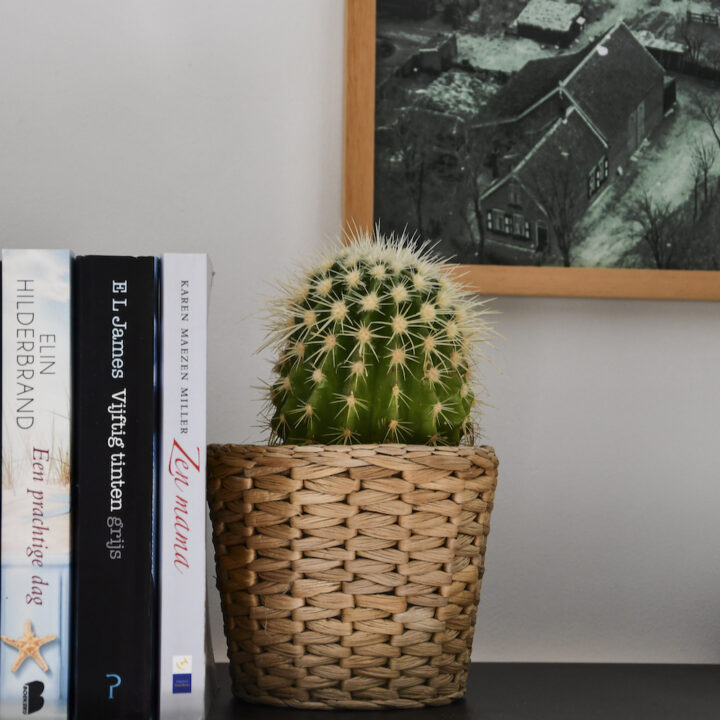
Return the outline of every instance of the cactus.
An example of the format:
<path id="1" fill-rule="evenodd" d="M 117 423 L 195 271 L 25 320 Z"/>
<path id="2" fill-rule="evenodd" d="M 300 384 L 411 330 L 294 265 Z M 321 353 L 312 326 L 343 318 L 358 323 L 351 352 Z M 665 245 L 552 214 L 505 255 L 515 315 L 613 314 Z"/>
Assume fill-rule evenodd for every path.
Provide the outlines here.
<path id="1" fill-rule="evenodd" d="M 425 246 L 416 251 L 411 237 L 383 237 L 377 232 L 374 237 L 364 234 L 350 238 L 351 243 L 337 247 L 315 267 L 302 273 L 271 306 L 268 342 L 262 347 L 274 346 L 280 354 L 274 368 L 278 377 L 269 387 L 268 417 L 272 442 L 297 444 L 384 443 L 442 444 L 455 445 L 473 441 L 478 400 L 471 386 L 479 349 L 490 335 L 484 303 L 465 292 L 448 274 L 446 265 Z"/>

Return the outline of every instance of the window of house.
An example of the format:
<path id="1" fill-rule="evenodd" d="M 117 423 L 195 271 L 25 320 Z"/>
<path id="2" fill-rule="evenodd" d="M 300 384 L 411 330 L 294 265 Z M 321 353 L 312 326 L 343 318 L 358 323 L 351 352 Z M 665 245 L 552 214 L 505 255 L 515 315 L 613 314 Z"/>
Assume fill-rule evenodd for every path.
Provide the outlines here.
<path id="1" fill-rule="evenodd" d="M 487 214 L 487 228 L 490 230 L 494 229 L 493 228 L 493 215 L 492 211 L 488 211 Z"/>
<path id="2" fill-rule="evenodd" d="M 609 160 L 606 156 L 603 161 L 603 179 L 607 179 L 609 175 Z"/>
<path id="3" fill-rule="evenodd" d="M 504 230 L 506 234 L 512 234 L 513 230 L 513 218 L 511 214 L 506 214 L 504 217 Z"/>
<path id="4" fill-rule="evenodd" d="M 529 240 L 531 237 L 531 225 L 529 221 L 525 221 L 524 226 L 524 237 Z"/>
<path id="5" fill-rule="evenodd" d="M 521 197 L 520 190 L 519 186 L 515 183 L 511 183 L 509 192 L 510 196 L 510 204 L 519 206 L 521 203 Z"/>
<path id="6" fill-rule="evenodd" d="M 493 229 L 498 232 L 502 232 L 504 225 L 504 216 L 502 211 L 497 209 L 492 210 L 493 218 Z"/>
<path id="7" fill-rule="evenodd" d="M 518 237 L 524 237 L 524 217 L 519 214 L 513 214 L 513 234 Z"/>
<path id="8" fill-rule="evenodd" d="M 587 192 L 589 198 L 593 196 L 595 192 L 596 188 L 595 183 L 595 175 L 594 170 L 591 170 L 588 176 L 588 183 Z"/>

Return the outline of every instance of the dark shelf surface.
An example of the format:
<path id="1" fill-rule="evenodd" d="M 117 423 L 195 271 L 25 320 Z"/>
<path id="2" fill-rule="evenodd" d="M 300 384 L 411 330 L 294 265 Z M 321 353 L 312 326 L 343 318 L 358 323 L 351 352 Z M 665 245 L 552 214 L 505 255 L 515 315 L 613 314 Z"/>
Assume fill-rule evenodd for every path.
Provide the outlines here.
<path id="1" fill-rule="evenodd" d="M 338 716 L 346 720 L 409 717 L 442 720 L 617 720 L 717 720 L 720 716 L 720 665 L 549 664 L 525 663 L 472 663 L 466 698 L 450 705 L 420 710 L 364 711 L 301 711 L 244 703 L 231 697 L 228 664 L 217 666 L 219 690 L 209 720 L 241 719 L 246 720 L 279 720 L 291 715 L 294 720 L 316 720 Z"/>

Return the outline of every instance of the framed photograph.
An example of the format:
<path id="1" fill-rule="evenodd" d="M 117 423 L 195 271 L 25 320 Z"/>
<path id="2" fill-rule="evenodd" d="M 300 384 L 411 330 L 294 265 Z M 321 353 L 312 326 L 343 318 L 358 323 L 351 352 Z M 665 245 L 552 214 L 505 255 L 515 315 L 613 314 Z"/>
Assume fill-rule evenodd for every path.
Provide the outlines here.
<path id="1" fill-rule="evenodd" d="M 377 223 L 384 233 L 407 231 L 435 243 L 438 252 L 459 264 L 466 283 L 482 294 L 720 300 L 720 10 L 710 2 L 692 3 L 654 0 L 346 0 L 345 126 L 343 216 L 347 226 L 370 228 Z"/>

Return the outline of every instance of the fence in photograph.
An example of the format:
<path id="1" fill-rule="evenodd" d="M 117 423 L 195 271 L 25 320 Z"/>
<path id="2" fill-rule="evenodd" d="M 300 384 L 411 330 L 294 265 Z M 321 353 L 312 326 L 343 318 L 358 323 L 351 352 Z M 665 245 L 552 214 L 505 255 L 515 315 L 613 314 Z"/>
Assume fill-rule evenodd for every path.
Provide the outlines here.
<path id="1" fill-rule="evenodd" d="M 647 48 L 650 53 L 666 70 L 718 83 L 720 83 L 720 68 L 713 67 L 696 62 L 691 62 L 686 56 L 680 56 L 676 53 L 666 52 L 662 50 L 654 48 Z"/>
<path id="2" fill-rule="evenodd" d="M 677 48 L 658 45 L 645 45 L 646 49 L 667 71 L 684 74 L 720 84 L 720 67 L 707 64 L 702 61 L 692 61 L 686 49 L 681 46 Z"/>
<path id="3" fill-rule="evenodd" d="M 682 68 L 678 69 L 679 72 L 713 82 L 720 83 L 720 69 L 703 65 L 699 63 L 691 63 L 687 62 Z"/>
<path id="4" fill-rule="evenodd" d="M 716 14 L 696 13 L 698 12 L 687 11 L 687 20 L 689 23 L 693 23 L 709 25 L 717 27 L 720 26 L 720 15 Z"/>

